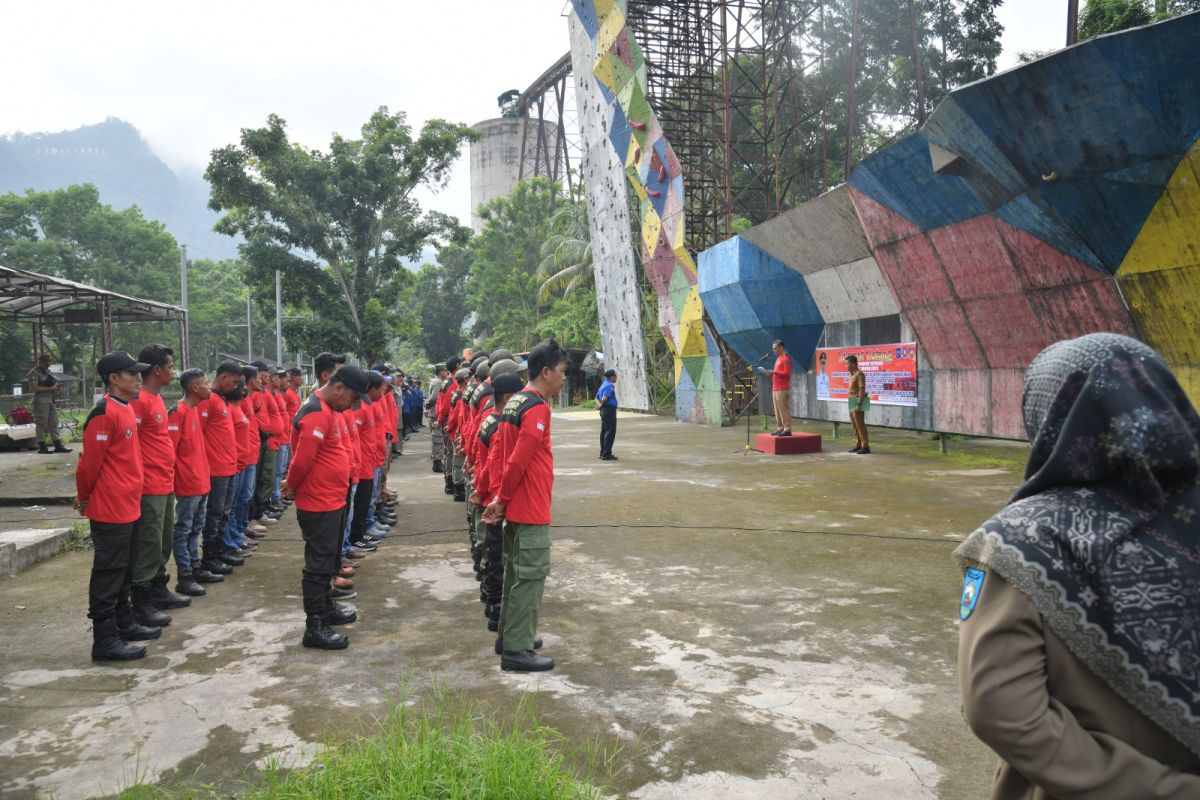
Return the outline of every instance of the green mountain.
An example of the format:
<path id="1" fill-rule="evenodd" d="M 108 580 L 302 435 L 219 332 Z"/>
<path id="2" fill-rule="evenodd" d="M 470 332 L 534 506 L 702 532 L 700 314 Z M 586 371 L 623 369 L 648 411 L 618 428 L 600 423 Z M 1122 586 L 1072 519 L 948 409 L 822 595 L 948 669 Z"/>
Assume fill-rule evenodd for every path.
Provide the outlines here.
<path id="1" fill-rule="evenodd" d="M 134 126 L 120 119 L 110 118 L 101 123 L 58 133 L 18 133 L 0 137 L 0 193 L 58 189 L 74 184 L 91 183 L 97 187 L 102 201 L 120 210 L 136 204 L 146 217 L 162 222 L 179 243 L 186 244 L 190 258 L 231 258 L 237 255 L 236 241 L 211 230 L 219 215 L 207 208 L 209 186 L 202 178 L 177 175 L 155 154 Z"/>

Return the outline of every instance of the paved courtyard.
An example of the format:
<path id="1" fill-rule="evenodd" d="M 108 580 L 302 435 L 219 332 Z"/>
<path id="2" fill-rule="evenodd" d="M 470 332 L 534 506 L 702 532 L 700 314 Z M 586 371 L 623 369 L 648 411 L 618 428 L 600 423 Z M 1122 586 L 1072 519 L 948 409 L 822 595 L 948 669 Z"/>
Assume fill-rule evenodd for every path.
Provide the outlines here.
<path id="1" fill-rule="evenodd" d="M 962 581 L 950 555 L 957 541 L 1002 504 L 1019 481 L 1023 450 L 1014 446 L 955 442 L 946 458 L 926 436 L 879 433 L 869 457 L 854 456 L 828 435 L 821 455 L 784 458 L 739 454 L 745 428 L 710 429 L 658 417 L 622 416 L 615 450 L 621 461 L 599 462 L 595 413 L 556 414 L 553 432 L 557 465 L 553 562 L 540 628 L 558 670 L 542 675 L 510 675 L 499 671 L 467 555 L 463 506 L 452 502 L 428 466 L 428 436 L 422 431 L 394 467 L 401 523 L 357 575 L 359 622 L 348 629 L 352 647 L 338 654 L 300 648 L 299 533 L 289 512 L 244 567 L 176 617 L 143 661 L 118 666 L 97 666 L 88 659 L 90 627 L 85 615 L 89 552 L 66 553 L 0 582 L 0 797 L 54 796 L 66 799 L 110 794 L 132 783 L 194 779 L 233 789 L 269 757 L 302 761 L 325 738 L 438 682 L 503 715 L 533 692 L 540 719 L 574 742 L 596 741 L 614 753 L 609 781 L 616 795 L 634 798 L 975 798 L 990 781 L 994 759 L 962 723 L 955 668 L 957 601 Z"/>

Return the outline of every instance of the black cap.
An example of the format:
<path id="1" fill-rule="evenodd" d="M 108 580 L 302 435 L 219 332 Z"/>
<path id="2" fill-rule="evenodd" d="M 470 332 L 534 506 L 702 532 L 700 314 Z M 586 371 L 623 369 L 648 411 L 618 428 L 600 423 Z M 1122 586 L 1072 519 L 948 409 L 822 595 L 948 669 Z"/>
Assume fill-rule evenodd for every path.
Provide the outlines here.
<path id="1" fill-rule="evenodd" d="M 513 394 L 520 391 L 524 388 L 525 382 L 514 372 L 500 375 L 492 379 L 493 393 L 497 395 Z"/>
<path id="2" fill-rule="evenodd" d="M 370 403 L 371 399 L 367 393 L 369 386 L 369 380 L 366 371 L 359 367 L 352 365 L 344 365 L 329 378 L 331 382 L 337 381 L 342 383 L 357 393 L 360 399 L 364 402 Z"/>
<path id="3" fill-rule="evenodd" d="M 250 366 L 256 367 L 259 371 L 269 371 L 270 367 L 265 361 L 261 360 L 255 360 L 250 362 Z"/>
<path id="4" fill-rule="evenodd" d="M 617 372 L 613 369 L 609 369 L 605 371 L 604 376 L 607 378 L 616 376 Z"/>
<path id="5" fill-rule="evenodd" d="M 130 370 L 140 373 L 144 373 L 150 369 L 151 365 L 139 362 L 126 351 L 115 351 L 105 355 L 97 362 L 96 371 L 103 377 L 115 372 L 126 370 Z"/>

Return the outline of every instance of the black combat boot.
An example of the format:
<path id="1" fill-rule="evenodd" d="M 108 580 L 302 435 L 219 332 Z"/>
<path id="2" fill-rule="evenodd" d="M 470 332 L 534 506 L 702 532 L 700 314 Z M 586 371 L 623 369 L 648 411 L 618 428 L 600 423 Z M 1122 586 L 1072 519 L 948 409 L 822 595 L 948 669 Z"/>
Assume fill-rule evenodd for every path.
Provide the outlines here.
<path id="1" fill-rule="evenodd" d="M 465 487 L 465 483 L 455 483 L 453 492 L 455 502 L 465 502 L 466 498 Z"/>
<path id="2" fill-rule="evenodd" d="M 59 440 L 55 440 L 53 453 L 69 453 L 73 451 L 69 448 L 65 447 L 63 443 Z"/>
<path id="3" fill-rule="evenodd" d="M 228 575 L 233 572 L 233 568 L 227 564 L 218 557 L 214 557 L 210 559 L 206 557 L 201 562 L 201 566 L 203 570 L 214 575 L 221 576 Z"/>
<path id="4" fill-rule="evenodd" d="M 445 486 L 445 493 L 450 495 L 454 494 L 454 487 L 455 485 L 453 481 L 452 474 L 448 471 L 444 474 Z"/>
<path id="5" fill-rule="evenodd" d="M 191 603 L 191 598 L 183 595 L 172 593 L 168 588 L 168 578 L 166 574 L 152 579 L 150 590 L 150 602 L 159 609 L 188 607 Z"/>
<path id="6" fill-rule="evenodd" d="M 498 602 L 490 606 L 491 611 L 488 615 L 487 629 L 492 632 L 497 632 L 499 628 L 499 623 L 501 608 L 501 606 Z"/>
<path id="7" fill-rule="evenodd" d="M 93 621 L 93 643 L 91 657 L 93 661 L 121 661 L 141 659 L 145 656 L 146 650 L 145 646 L 133 645 L 124 640 L 119 633 L 116 619 L 112 618 Z"/>
<path id="8" fill-rule="evenodd" d="M 116 613 L 116 621 L 119 637 L 126 642 L 151 640 L 159 638 L 162 632 L 161 627 L 142 625 L 136 620 L 128 598 L 123 598 L 118 603 Z"/>
<path id="9" fill-rule="evenodd" d="M 443 464 L 441 460 L 433 460 L 432 471 L 435 473 L 443 473 Z"/>
<path id="10" fill-rule="evenodd" d="M 38 451 L 36 451 L 40 454 L 51 454 L 52 452 L 45 443 L 44 440 L 43 442 L 39 442 Z"/>
<path id="11" fill-rule="evenodd" d="M 306 623 L 306 628 L 302 641 L 303 647 L 331 650 L 345 649 L 349 642 L 348 637 L 334 632 L 321 616 L 308 616 Z"/>
<path id="12" fill-rule="evenodd" d="M 531 672 L 552 670 L 555 665 L 554 659 L 537 654 L 534 650 L 515 651 L 503 650 L 501 654 L 501 670 L 508 672 Z"/>
<path id="13" fill-rule="evenodd" d="M 207 591 L 195 578 L 193 573 L 185 572 L 179 572 L 177 583 L 175 590 L 177 593 L 191 597 L 198 597 L 207 595 Z"/>
<path id="14" fill-rule="evenodd" d="M 223 575 L 215 574 L 205 569 L 201 566 L 196 568 L 191 575 L 194 581 L 199 584 L 212 583 L 217 583 L 225 581 Z"/>
<path id="15" fill-rule="evenodd" d="M 329 626 L 352 624 L 357 621 L 357 615 L 356 610 L 350 607 L 329 599 L 326 608 L 323 619 L 324 623 Z"/>
<path id="16" fill-rule="evenodd" d="M 137 622 L 148 627 L 164 627 L 170 624 L 172 618 L 168 615 L 162 613 L 151 599 L 151 590 L 147 587 L 141 587 L 134 584 L 131 589 L 133 615 Z"/>
<path id="17" fill-rule="evenodd" d="M 502 638 L 498 636 L 495 641 L 494 650 L 496 655 L 503 655 L 503 642 Z M 539 637 L 535 637 L 533 645 L 533 650 L 538 650 L 542 648 L 543 644 L 543 640 Z"/>

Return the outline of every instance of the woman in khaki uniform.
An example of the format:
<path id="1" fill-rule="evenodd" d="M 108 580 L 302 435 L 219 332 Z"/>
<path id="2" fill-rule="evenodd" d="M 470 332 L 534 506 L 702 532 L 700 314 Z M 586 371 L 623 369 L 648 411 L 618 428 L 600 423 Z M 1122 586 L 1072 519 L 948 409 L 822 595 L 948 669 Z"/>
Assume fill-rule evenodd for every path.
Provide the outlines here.
<path id="1" fill-rule="evenodd" d="M 1024 483 L 1010 504 L 967 539 L 956 553 L 966 572 L 960 608 L 960 673 L 965 716 L 973 731 L 1002 757 L 991 792 L 994 799 L 1141 798 L 1200 798 L 1200 419 L 1168 369 L 1150 347 L 1114 334 L 1097 334 L 1053 345 L 1035 359 L 1026 378 L 1023 415 L 1033 445 Z"/>

